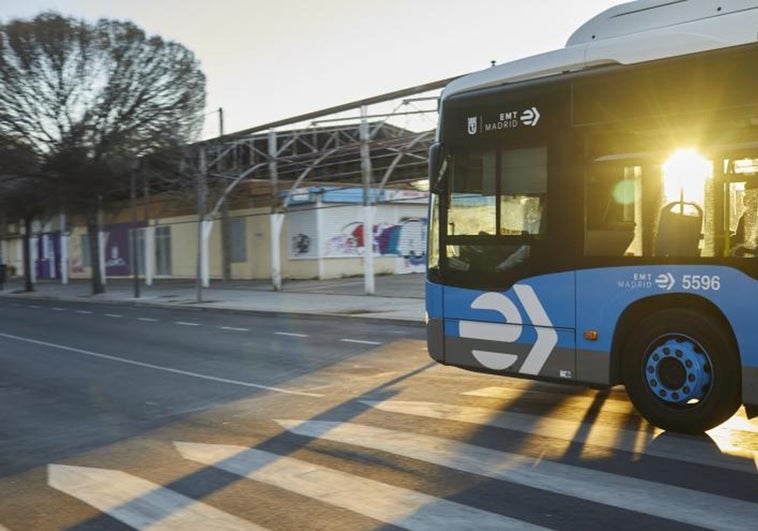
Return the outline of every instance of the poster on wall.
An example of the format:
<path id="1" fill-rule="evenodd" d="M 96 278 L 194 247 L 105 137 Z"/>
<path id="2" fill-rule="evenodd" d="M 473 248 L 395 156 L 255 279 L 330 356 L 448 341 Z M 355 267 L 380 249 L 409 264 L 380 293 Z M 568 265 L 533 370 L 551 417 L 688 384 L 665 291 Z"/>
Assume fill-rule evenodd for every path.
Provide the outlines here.
<path id="1" fill-rule="evenodd" d="M 131 267 L 131 255 L 130 240 L 131 222 L 103 226 L 104 242 L 103 254 L 105 261 L 105 268 L 106 276 L 128 276 L 132 274 Z M 89 243 L 89 233 L 82 233 L 79 238 L 72 238 L 69 243 L 69 258 L 71 265 L 71 272 L 76 273 L 84 273 L 86 268 L 91 266 Z"/>
<path id="2" fill-rule="evenodd" d="M 104 251 L 105 261 L 106 276 L 127 276 L 131 274 L 130 260 L 131 256 L 129 242 L 129 233 L 132 225 L 129 223 L 124 223 L 106 226 L 104 231 L 105 235 L 105 247 Z"/>
<path id="3" fill-rule="evenodd" d="M 35 269 L 35 274 L 37 279 L 49 279 L 60 278 L 61 258 L 61 236 L 60 232 L 40 233 L 36 239 L 36 249 L 34 265 Z"/>

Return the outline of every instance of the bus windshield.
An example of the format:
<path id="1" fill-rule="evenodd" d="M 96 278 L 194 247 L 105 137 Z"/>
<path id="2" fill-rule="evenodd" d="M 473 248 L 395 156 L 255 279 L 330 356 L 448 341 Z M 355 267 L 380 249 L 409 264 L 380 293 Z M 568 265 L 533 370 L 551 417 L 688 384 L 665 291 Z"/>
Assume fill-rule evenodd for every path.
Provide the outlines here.
<path id="1" fill-rule="evenodd" d="M 446 232 L 450 244 L 446 250 L 451 269 L 503 271 L 519 266 L 528 260 L 530 247 L 546 230 L 544 213 L 547 195 L 547 149 L 543 146 L 529 148 L 453 151 L 450 169 Z"/>

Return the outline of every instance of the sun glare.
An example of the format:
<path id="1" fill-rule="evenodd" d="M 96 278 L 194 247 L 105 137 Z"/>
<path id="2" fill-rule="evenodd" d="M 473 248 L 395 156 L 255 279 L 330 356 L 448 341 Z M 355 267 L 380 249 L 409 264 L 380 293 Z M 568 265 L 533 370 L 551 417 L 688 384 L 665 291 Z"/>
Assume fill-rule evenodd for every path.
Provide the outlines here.
<path id="1" fill-rule="evenodd" d="M 706 159 L 693 148 L 676 150 L 663 165 L 664 191 L 667 201 L 677 201 L 681 200 L 703 204 L 706 180 L 712 176 L 712 169 L 711 162 Z"/>

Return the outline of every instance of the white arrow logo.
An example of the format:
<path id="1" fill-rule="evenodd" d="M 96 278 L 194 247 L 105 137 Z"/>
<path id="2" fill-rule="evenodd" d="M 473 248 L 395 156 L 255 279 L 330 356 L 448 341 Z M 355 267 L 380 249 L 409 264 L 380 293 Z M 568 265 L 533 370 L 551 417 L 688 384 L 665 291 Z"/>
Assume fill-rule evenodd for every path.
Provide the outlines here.
<path id="1" fill-rule="evenodd" d="M 657 286 L 661 289 L 671 290 L 674 286 L 676 281 L 673 275 L 669 272 L 670 273 L 661 274 L 656 277 L 655 282 Z"/>
<path id="2" fill-rule="evenodd" d="M 539 112 L 535 106 L 522 112 L 521 116 L 521 120 L 524 125 L 532 126 L 536 126 L 541 116 Z"/>
<path id="3" fill-rule="evenodd" d="M 509 298 L 499 293 L 490 292 L 480 295 L 471 305 L 472 309 L 484 309 L 498 311 L 504 318 L 506 324 L 463 321 L 459 323 L 461 337 L 510 343 L 515 342 L 520 337 L 523 330 L 523 320 L 517 308 Z M 537 339 L 519 371 L 525 374 L 538 375 L 558 341 L 558 335 L 533 289 L 526 285 L 515 285 L 513 289 L 526 312 L 537 333 Z M 473 350 L 472 354 L 479 363 L 488 368 L 495 370 L 503 370 L 509 368 L 518 360 L 518 356 L 512 354 L 479 350 Z"/>

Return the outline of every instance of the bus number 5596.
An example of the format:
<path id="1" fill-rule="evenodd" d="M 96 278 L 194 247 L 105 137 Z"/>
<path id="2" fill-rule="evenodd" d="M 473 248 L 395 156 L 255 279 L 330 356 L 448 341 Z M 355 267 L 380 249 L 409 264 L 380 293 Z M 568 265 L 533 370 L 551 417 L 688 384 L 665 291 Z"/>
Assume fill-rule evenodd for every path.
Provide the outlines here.
<path id="1" fill-rule="evenodd" d="M 682 275 L 682 289 L 686 290 L 705 291 L 717 291 L 721 288 L 720 277 L 717 275 Z"/>

